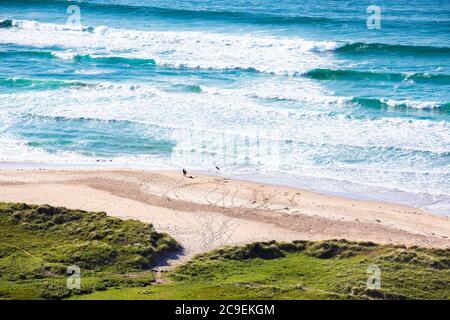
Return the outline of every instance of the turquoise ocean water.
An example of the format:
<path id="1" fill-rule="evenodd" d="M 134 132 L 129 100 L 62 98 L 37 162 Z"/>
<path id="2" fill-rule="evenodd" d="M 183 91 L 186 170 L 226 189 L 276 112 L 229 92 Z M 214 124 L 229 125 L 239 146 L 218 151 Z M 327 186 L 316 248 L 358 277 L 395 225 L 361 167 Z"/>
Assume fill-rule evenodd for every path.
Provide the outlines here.
<path id="1" fill-rule="evenodd" d="M 97 164 L 159 168 L 181 168 L 215 172 L 218 165 L 223 174 L 309 188 L 331 193 L 410 204 L 439 213 L 450 214 L 450 2 L 446 0 L 351 1 L 187 0 L 137 1 L 123 0 L 57 1 L 10 1 L 0 2 L 0 161 L 60 164 Z M 381 29 L 369 29 L 366 24 L 369 4 L 381 7 Z M 80 8 L 81 25 L 67 24 L 73 4 Z"/>

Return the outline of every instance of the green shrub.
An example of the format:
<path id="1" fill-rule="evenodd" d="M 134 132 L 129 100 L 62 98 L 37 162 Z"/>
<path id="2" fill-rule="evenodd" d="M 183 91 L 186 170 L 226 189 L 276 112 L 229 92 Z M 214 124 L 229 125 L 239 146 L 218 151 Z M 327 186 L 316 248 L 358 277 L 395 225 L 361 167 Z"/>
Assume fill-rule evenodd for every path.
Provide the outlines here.
<path id="1" fill-rule="evenodd" d="M 70 290 L 67 288 L 66 284 L 50 282 L 45 282 L 44 284 L 43 282 L 39 295 L 40 298 L 45 299 L 52 300 L 56 300 L 63 299 L 70 296 L 71 294 Z"/>
<path id="2" fill-rule="evenodd" d="M 441 270 L 445 270 L 450 269 L 450 260 L 448 257 L 448 251 L 444 250 L 435 250 L 431 249 L 427 252 L 424 252 L 424 250 L 419 248 L 414 249 L 410 248 L 411 249 L 398 249 L 392 250 L 388 253 L 382 256 L 381 255 L 381 259 L 392 262 L 407 263 L 429 267 L 433 269 Z"/>
<path id="3" fill-rule="evenodd" d="M 199 255 L 198 258 L 217 259 L 226 259 L 243 260 L 259 258 L 264 259 L 274 259 L 284 257 L 286 253 L 300 252 L 304 251 L 308 255 L 322 259 L 335 258 L 347 258 L 358 254 L 362 252 L 369 252 L 377 249 L 381 246 L 369 242 L 363 243 L 350 242 L 345 240 L 336 240 L 312 242 L 299 240 L 291 242 L 279 242 L 275 241 L 252 243 L 247 245 L 234 247 L 225 247 L 218 249 L 206 254 Z"/>
<path id="4" fill-rule="evenodd" d="M 308 255 L 322 259 L 337 258 L 348 258 L 364 252 L 372 251 L 378 248 L 378 246 L 368 245 L 366 243 L 361 245 L 360 243 L 345 241 L 347 240 L 332 240 L 330 241 L 322 241 L 314 243 L 310 243 L 305 251 Z"/>

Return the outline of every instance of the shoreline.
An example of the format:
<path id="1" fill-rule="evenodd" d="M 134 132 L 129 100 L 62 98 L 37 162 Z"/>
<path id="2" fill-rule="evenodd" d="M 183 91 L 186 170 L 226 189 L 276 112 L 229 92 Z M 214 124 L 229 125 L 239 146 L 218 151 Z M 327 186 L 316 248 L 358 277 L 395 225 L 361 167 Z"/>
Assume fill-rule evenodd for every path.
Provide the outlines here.
<path id="1" fill-rule="evenodd" d="M 362 185 L 347 181 L 342 181 L 324 178 L 309 176 L 295 176 L 278 174 L 262 174 L 254 172 L 248 173 L 234 173 L 203 170 L 189 170 L 200 175 L 218 177 L 224 177 L 229 179 L 259 183 L 275 186 L 306 190 L 321 194 L 355 200 L 372 201 L 395 204 L 423 210 L 432 214 L 450 217 L 450 211 L 447 212 L 448 204 L 441 206 L 441 200 L 436 200 L 435 197 L 446 196 L 442 195 L 421 194 L 419 201 L 418 195 L 405 191 L 397 190 L 393 190 L 382 187 Z M 135 163 L 127 165 L 117 164 L 110 161 L 103 161 L 83 163 L 71 163 L 34 162 L 28 161 L 19 162 L 7 161 L 0 161 L 0 171 L 5 170 L 37 170 L 41 169 L 48 170 L 133 170 L 178 172 L 172 165 L 149 166 Z"/>
<path id="2" fill-rule="evenodd" d="M 90 211 L 106 211 L 109 215 L 127 219 L 136 219 L 153 224 L 157 230 L 169 233 L 184 247 L 183 256 L 177 262 L 224 245 L 236 245 L 258 241 L 276 240 L 280 241 L 345 239 L 355 241 L 367 241 L 412 246 L 450 248 L 450 217 L 432 214 L 423 210 L 401 205 L 377 201 L 357 200 L 323 194 L 301 189 L 193 173 L 194 179 L 186 178 L 179 172 L 160 170 L 87 168 L 83 169 L 0 169 L 0 202 L 25 202 L 35 204 L 46 204 Z"/>

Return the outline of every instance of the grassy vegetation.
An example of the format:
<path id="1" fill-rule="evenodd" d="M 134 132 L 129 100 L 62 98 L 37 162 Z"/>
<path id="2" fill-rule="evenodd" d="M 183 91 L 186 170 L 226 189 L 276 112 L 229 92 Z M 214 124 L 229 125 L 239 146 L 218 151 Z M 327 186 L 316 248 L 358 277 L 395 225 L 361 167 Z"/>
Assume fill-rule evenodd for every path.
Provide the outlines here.
<path id="1" fill-rule="evenodd" d="M 83 294 L 112 287 L 141 287 L 151 284 L 155 277 L 149 269 L 161 255 L 178 249 L 179 245 L 166 234 L 157 233 L 151 225 L 131 220 L 126 221 L 110 217 L 101 212 L 87 212 L 47 206 L 31 206 L 24 204 L 0 203 L 0 299 L 61 299 L 76 294 Z M 66 284 L 68 275 L 66 268 L 71 265 L 76 265 L 81 268 L 82 286 L 80 290 L 68 290 Z"/>
<path id="2" fill-rule="evenodd" d="M 450 299 L 450 249 L 430 249 L 376 244 L 368 242 L 350 242 L 343 240 L 312 242 L 307 241 L 255 243 L 237 247 L 226 247 L 198 256 L 173 270 L 162 275 L 162 283 L 155 284 L 155 274 L 148 269 L 164 254 L 179 249 L 178 244 L 167 235 L 155 232 L 152 226 L 136 221 L 125 221 L 107 216 L 103 213 L 90 213 L 46 206 L 34 206 L 0 203 L 0 299 L 60 299 L 64 298 L 77 299 L 368 299 Z M 79 265 L 82 271 L 82 284 L 80 290 L 68 290 L 66 286 L 67 265 Z M 368 269 L 370 265 L 377 265 L 381 271 L 381 289 L 367 289 Z"/>
<path id="3" fill-rule="evenodd" d="M 245 246 L 224 248 L 199 256 L 176 269 L 165 277 L 170 282 L 141 288 L 112 289 L 83 296 L 79 298 L 94 299 L 450 299 L 450 250 L 407 248 L 400 246 L 383 246 L 370 243 L 353 243 L 342 240 L 315 242 L 298 241 L 291 243 L 280 243 L 274 242 L 249 244 Z M 366 269 L 373 264 L 378 265 L 381 270 L 381 290 L 367 289 L 366 283 L 369 276 Z"/>

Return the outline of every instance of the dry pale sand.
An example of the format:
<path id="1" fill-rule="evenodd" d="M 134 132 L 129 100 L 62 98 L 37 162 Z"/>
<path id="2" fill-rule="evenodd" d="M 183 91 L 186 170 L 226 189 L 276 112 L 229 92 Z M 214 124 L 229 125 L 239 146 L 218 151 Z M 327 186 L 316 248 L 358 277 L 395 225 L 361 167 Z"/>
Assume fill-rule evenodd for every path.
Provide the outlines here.
<path id="1" fill-rule="evenodd" d="M 450 247 L 450 217 L 430 214 L 422 210 L 394 204 L 372 201 L 361 201 L 319 194 L 298 189 L 194 174 L 194 179 L 188 178 L 177 172 L 121 169 L 45 170 L 41 169 L 27 170 L 0 170 L 0 201 L 10 201 L 43 204 L 95 211 L 104 211 L 113 216 L 127 219 L 131 218 L 153 223 L 158 230 L 168 232 L 185 248 L 180 260 L 190 257 L 194 254 L 227 244 L 239 244 L 262 240 L 329 239 L 342 239 L 434 247 Z"/>

